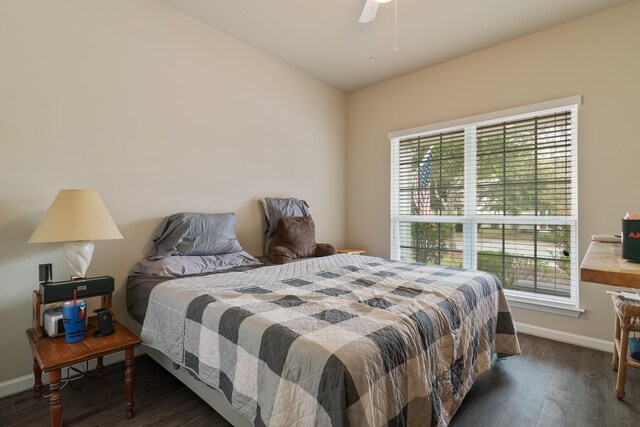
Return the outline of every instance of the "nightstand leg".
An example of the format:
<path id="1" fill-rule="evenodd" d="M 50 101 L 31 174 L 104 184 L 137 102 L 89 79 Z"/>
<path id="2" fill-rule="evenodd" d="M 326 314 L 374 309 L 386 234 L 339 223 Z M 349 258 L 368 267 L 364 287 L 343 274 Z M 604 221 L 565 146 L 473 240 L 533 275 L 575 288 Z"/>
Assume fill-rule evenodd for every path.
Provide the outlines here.
<path id="1" fill-rule="evenodd" d="M 125 369 L 124 380 L 126 399 L 126 419 L 130 419 L 133 418 L 134 414 L 133 387 L 134 387 L 134 370 L 133 366 L 134 362 L 134 348 L 129 348 L 125 350 Z"/>
<path id="2" fill-rule="evenodd" d="M 34 383 L 33 389 L 35 398 L 42 398 L 42 372 L 38 363 L 37 359 L 34 357 L 33 361 Z"/>
<path id="3" fill-rule="evenodd" d="M 50 400 L 50 411 L 51 427 L 61 427 L 62 410 L 60 390 L 61 369 L 56 369 L 49 372 L 50 388 L 51 393 Z"/>
<path id="4" fill-rule="evenodd" d="M 103 362 L 103 358 L 104 357 L 100 356 L 97 358 L 96 373 L 96 377 L 98 378 L 102 378 L 103 376 L 103 371 L 104 367 Z"/>

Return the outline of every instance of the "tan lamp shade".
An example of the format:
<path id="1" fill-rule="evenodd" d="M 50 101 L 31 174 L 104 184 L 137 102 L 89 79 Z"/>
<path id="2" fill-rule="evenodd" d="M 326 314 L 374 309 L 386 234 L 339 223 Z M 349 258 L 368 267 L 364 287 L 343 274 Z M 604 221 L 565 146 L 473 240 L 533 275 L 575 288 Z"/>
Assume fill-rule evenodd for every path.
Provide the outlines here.
<path id="1" fill-rule="evenodd" d="M 60 191 L 27 243 L 69 242 L 104 240 L 124 238 L 113 221 L 98 193 L 93 190 L 64 189 Z"/>

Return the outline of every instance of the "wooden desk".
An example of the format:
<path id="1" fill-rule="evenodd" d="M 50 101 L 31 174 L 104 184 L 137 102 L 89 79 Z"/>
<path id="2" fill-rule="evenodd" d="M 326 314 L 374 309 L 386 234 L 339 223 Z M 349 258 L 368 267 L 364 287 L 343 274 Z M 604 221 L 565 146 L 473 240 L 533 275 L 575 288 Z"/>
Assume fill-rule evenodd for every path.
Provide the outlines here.
<path id="1" fill-rule="evenodd" d="M 581 280 L 591 282 L 623 287 L 640 289 L 640 264 L 626 261 L 621 258 L 621 243 L 616 243 L 592 242 L 581 264 Z M 615 394 L 618 399 L 623 399 L 625 394 L 625 378 L 627 366 L 640 368 L 640 363 L 628 356 L 628 346 L 629 332 L 640 331 L 640 305 L 627 302 L 619 296 L 613 294 L 612 298 L 616 316 L 614 334 L 614 344 L 612 366 L 617 371 L 617 380 Z"/>
<path id="2" fill-rule="evenodd" d="M 582 281 L 632 288 L 636 288 L 640 289 L 640 263 L 634 263 L 621 259 L 621 243 L 591 242 L 590 246 L 582 262 L 580 269 Z"/>

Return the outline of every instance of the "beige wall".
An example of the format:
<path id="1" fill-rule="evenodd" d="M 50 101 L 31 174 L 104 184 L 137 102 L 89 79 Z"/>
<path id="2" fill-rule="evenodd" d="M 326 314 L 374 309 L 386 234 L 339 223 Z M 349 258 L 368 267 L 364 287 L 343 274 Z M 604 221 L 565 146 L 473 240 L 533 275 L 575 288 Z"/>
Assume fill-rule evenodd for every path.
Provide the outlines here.
<path id="1" fill-rule="evenodd" d="M 159 2 L 122 0 L 45 2 L 10 0 L 0 2 L 0 303 L 1 381 L 29 374 L 31 363 L 24 331 L 31 323 L 30 291 L 36 288 L 38 263 L 53 262 L 56 281 L 68 274 L 60 245 L 26 245 L 27 239 L 60 188 L 93 188 L 99 191 L 126 239 L 98 243 L 89 275 L 110 274 L 116 278 L 116 312 L 125 319 L 123 283 L 130 267 L 143 255 L 153 230 L 163 216 L 179 211 L 237 212 L 237 227 L 241 244 L 254 255 L 261 252 L 261 228 L 257 199 L 266 195 L 289 195 L 306 198 L 312 206 L 320 240 L 369 248 L 372 255 L 389 256 L 389 147 L 386 134 L 391 131 L 573 95 L 584 95 L 579 127 L 580 197 L 580 257 L 585 252 L 590 234 L 617 232 L 622 213 L 640 210 L 638 186 L 632 178 L 640 148 L 634 125 L 638 115 L 640 63 L 637 47 L 640 36 L 640 1 L 367 88 L 348 96 L 177 11 Z M 520 322 L 609 340 L 612 321 L 610 302 L 602 286 L 583 283 L 580 290 L 584 315 L 577 319 L 514 309 Z"/>
<path id="2" fill-rule="evenodd" d="M 128 271 L 142 255 L 160 218 L 178 211 L 237 212 L 237 230 L 241 244 L 253 254 L 261 254 L 261 221 L 257 200 L 264 196 L 294 196 L 306 199 L 312 207 L 319 240 L 343 244 L 345 235 L 346 96 L 341 92 L 191 18 L 161 2 L 120 0 L 47 2 L 43 1 L 8 0 L 0 2 L 0 338 L 0 382 L 30 373 L 30 353 L 24 332 L 31 322 L 31 291 L 37 287 L 37 264 L 53 261 L 56 281 L 69 276 L 60 244 L 26 245 L 27 240 L 60 188 L 92 188 L 98 190 L 125 238 L 119 241 L 97 242 L 89 275 L 113 275 L 116 279 L 116 313 L 125 319 L 123 283 Z"/>
<path id="3" fill-rule="evenodd" d="M 466 56 L 349 94 L 348 98 L 347 165 L 347 240 L 350 246 L 368 247 L 373 255 L 389 256 L 389 143 L 385 137 L 388 132 L 579 94 L 584 96 L 579 112 L 579 218 L 580 260 L 584 254 L 592 234 L 611 233 L 620 231 L 620 219 L 625 212 L 640 211 L 640 187 L 637 177 L 640 142 L 638 131 L 640 91 L 640 2 L 636 1 L 608 11 Z M 613 318 L 611 302 L 601 285 L 582 283 L 580 287 L 580 304 L 587 312 L 578 319 L 515 308 L 515 317 L 520 322 L 611 341 Z"/>

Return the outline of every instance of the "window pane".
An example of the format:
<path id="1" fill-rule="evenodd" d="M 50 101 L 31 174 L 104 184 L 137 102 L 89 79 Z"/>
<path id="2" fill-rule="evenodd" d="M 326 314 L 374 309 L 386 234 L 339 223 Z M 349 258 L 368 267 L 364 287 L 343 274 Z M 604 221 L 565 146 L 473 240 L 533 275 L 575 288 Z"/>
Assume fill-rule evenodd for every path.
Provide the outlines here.
<path id="1" fill-rule="evenodd" d="M 571 215 L 571 148 L 572 136 L 570 111 L 544 116 L 480 127 L 477 131 L 477 210 L 479 214 L 512 215 Z"/>
<path id="2" fill-rule="evenodd" d="M 399 214 L 404 215 L 462 215 L 464 211 L 464 131 L 452 132 L 426 136 L 404 140 L 399 142 Z"/>
<path id="3" fill-rule="evenodd" d="M 571 272 L 570 251 L 570 225 L 532 225 L 510 224 L 478 224 L 478 270 L 494 273 L 500 278 L 505 288 L 528 292 L 565 297 L 570 297 Z"/>
<path id="4" fill-rule="evenodd" d="M 462 250 L 463 244 L 462 235 L 463 229 L 461 224 L 445 223 L 401 222 L 399 227 L 400 231 L 400 255 L 402 261 L 419 262 L 451 266 L 462 267 L 463 263 L 462 256 Z"/>
<path id="5" fill-rule="evenodd" d="M 459 120 L 455 126 L 433 131 L 434 126 L 425 127 L 427 133 L 416 136 L 415 129 L 407 131 L 407 137 L 392 138 L 391 168 L 392 176 L 392 257 L 404 260 L 478 268 L 495 273 L 508 289 L 531 293 L 531 298 L 549 301 L 548 295 L 576 302 L 577 272 L 576 257 L 571 248 L 575 243 L 576 212 L 571 210 L 575 207 L 577 173 L 574 152 L 577 106 L 565 104 L 561 107 L 509 117 L 478 122 L 477 117 Z M 556 225 L 560 216 L 566 216 L 566 225 Z M 487 220 L 489 215 L 497 217 L 497 224 L 490 224 L 496 219 Z M 439 219 L 453 223 L 438 223 Z M 454 219 L 436 217 L 445 215 Z M 463 247 L 470 251 L 463 254 Z"/>

